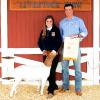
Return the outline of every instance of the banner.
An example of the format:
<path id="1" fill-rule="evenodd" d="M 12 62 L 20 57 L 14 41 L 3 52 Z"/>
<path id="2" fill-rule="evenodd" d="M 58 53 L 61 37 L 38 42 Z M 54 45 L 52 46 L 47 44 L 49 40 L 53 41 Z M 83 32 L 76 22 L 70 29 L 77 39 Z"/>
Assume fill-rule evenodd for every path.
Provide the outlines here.
<path id="1" fill-rule="evenodd" d="M 36 10 L 37 12 L 37 10 L 41 11 L 42 10 L 43 11 L 48 10 L 55 11 L 64 10 L 64 4 L 67 3 L 72 3 L 75 9 L 75 10 L 82 11 L 90 11 L 91 9 L 91 0 L 10 0 L 10 10 Z"/>
<path id="2" fill-rule="evenodd" d="M 63 58 L 65 60 L 77 60 L 79 47 L 79 38 L 75 38 L 71 39 L 70 37 L 65 37 L 64 41 L 64 45 Z"/>

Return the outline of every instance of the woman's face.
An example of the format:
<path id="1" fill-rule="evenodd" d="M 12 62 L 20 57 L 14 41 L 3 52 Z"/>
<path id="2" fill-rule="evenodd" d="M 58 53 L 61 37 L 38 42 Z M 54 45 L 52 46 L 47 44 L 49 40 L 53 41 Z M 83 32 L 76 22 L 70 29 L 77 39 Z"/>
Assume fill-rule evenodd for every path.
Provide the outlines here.
<path id="1" fill-rule="evenodd" d="M 52 27 L 53 23 L 53 20 L 50 18 L 46 20 L 46 24 L 47 28 Z"/>

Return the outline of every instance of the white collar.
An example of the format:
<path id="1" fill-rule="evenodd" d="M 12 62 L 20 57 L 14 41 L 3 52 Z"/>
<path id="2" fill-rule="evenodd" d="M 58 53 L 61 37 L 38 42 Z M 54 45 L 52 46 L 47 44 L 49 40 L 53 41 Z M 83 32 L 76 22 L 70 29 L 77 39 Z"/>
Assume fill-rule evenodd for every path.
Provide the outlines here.
<path id="1" fill-rule="evenodd" d="M 50 31 L 52 28 L 52 26 L 46 29 Z"/>

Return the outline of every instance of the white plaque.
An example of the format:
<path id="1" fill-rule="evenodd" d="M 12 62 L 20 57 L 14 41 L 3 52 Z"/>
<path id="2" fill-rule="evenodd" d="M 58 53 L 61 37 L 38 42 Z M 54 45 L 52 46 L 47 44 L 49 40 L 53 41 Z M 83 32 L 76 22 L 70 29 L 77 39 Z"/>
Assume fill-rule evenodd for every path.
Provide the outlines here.
<path id="1" fill-rule="evenodd" d="M 65 37 L 64 41 L 64 45 L 63 58 L 65 60 L 77 60 L 79 47 L 79 38 L 75 38 Z"/>

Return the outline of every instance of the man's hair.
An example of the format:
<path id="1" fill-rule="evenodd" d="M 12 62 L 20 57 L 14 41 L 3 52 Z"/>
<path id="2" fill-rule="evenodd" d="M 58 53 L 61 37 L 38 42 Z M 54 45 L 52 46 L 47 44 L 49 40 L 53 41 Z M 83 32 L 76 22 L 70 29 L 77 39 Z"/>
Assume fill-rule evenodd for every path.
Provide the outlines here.
<path id="1" fill-rule="evenodd" d="M 73 4 L 70 3 L 66 3 L 64 6 L 64 10 L 66 6 L 67 7 L 71 6 L 73 10 L 74 7 Z"/>

